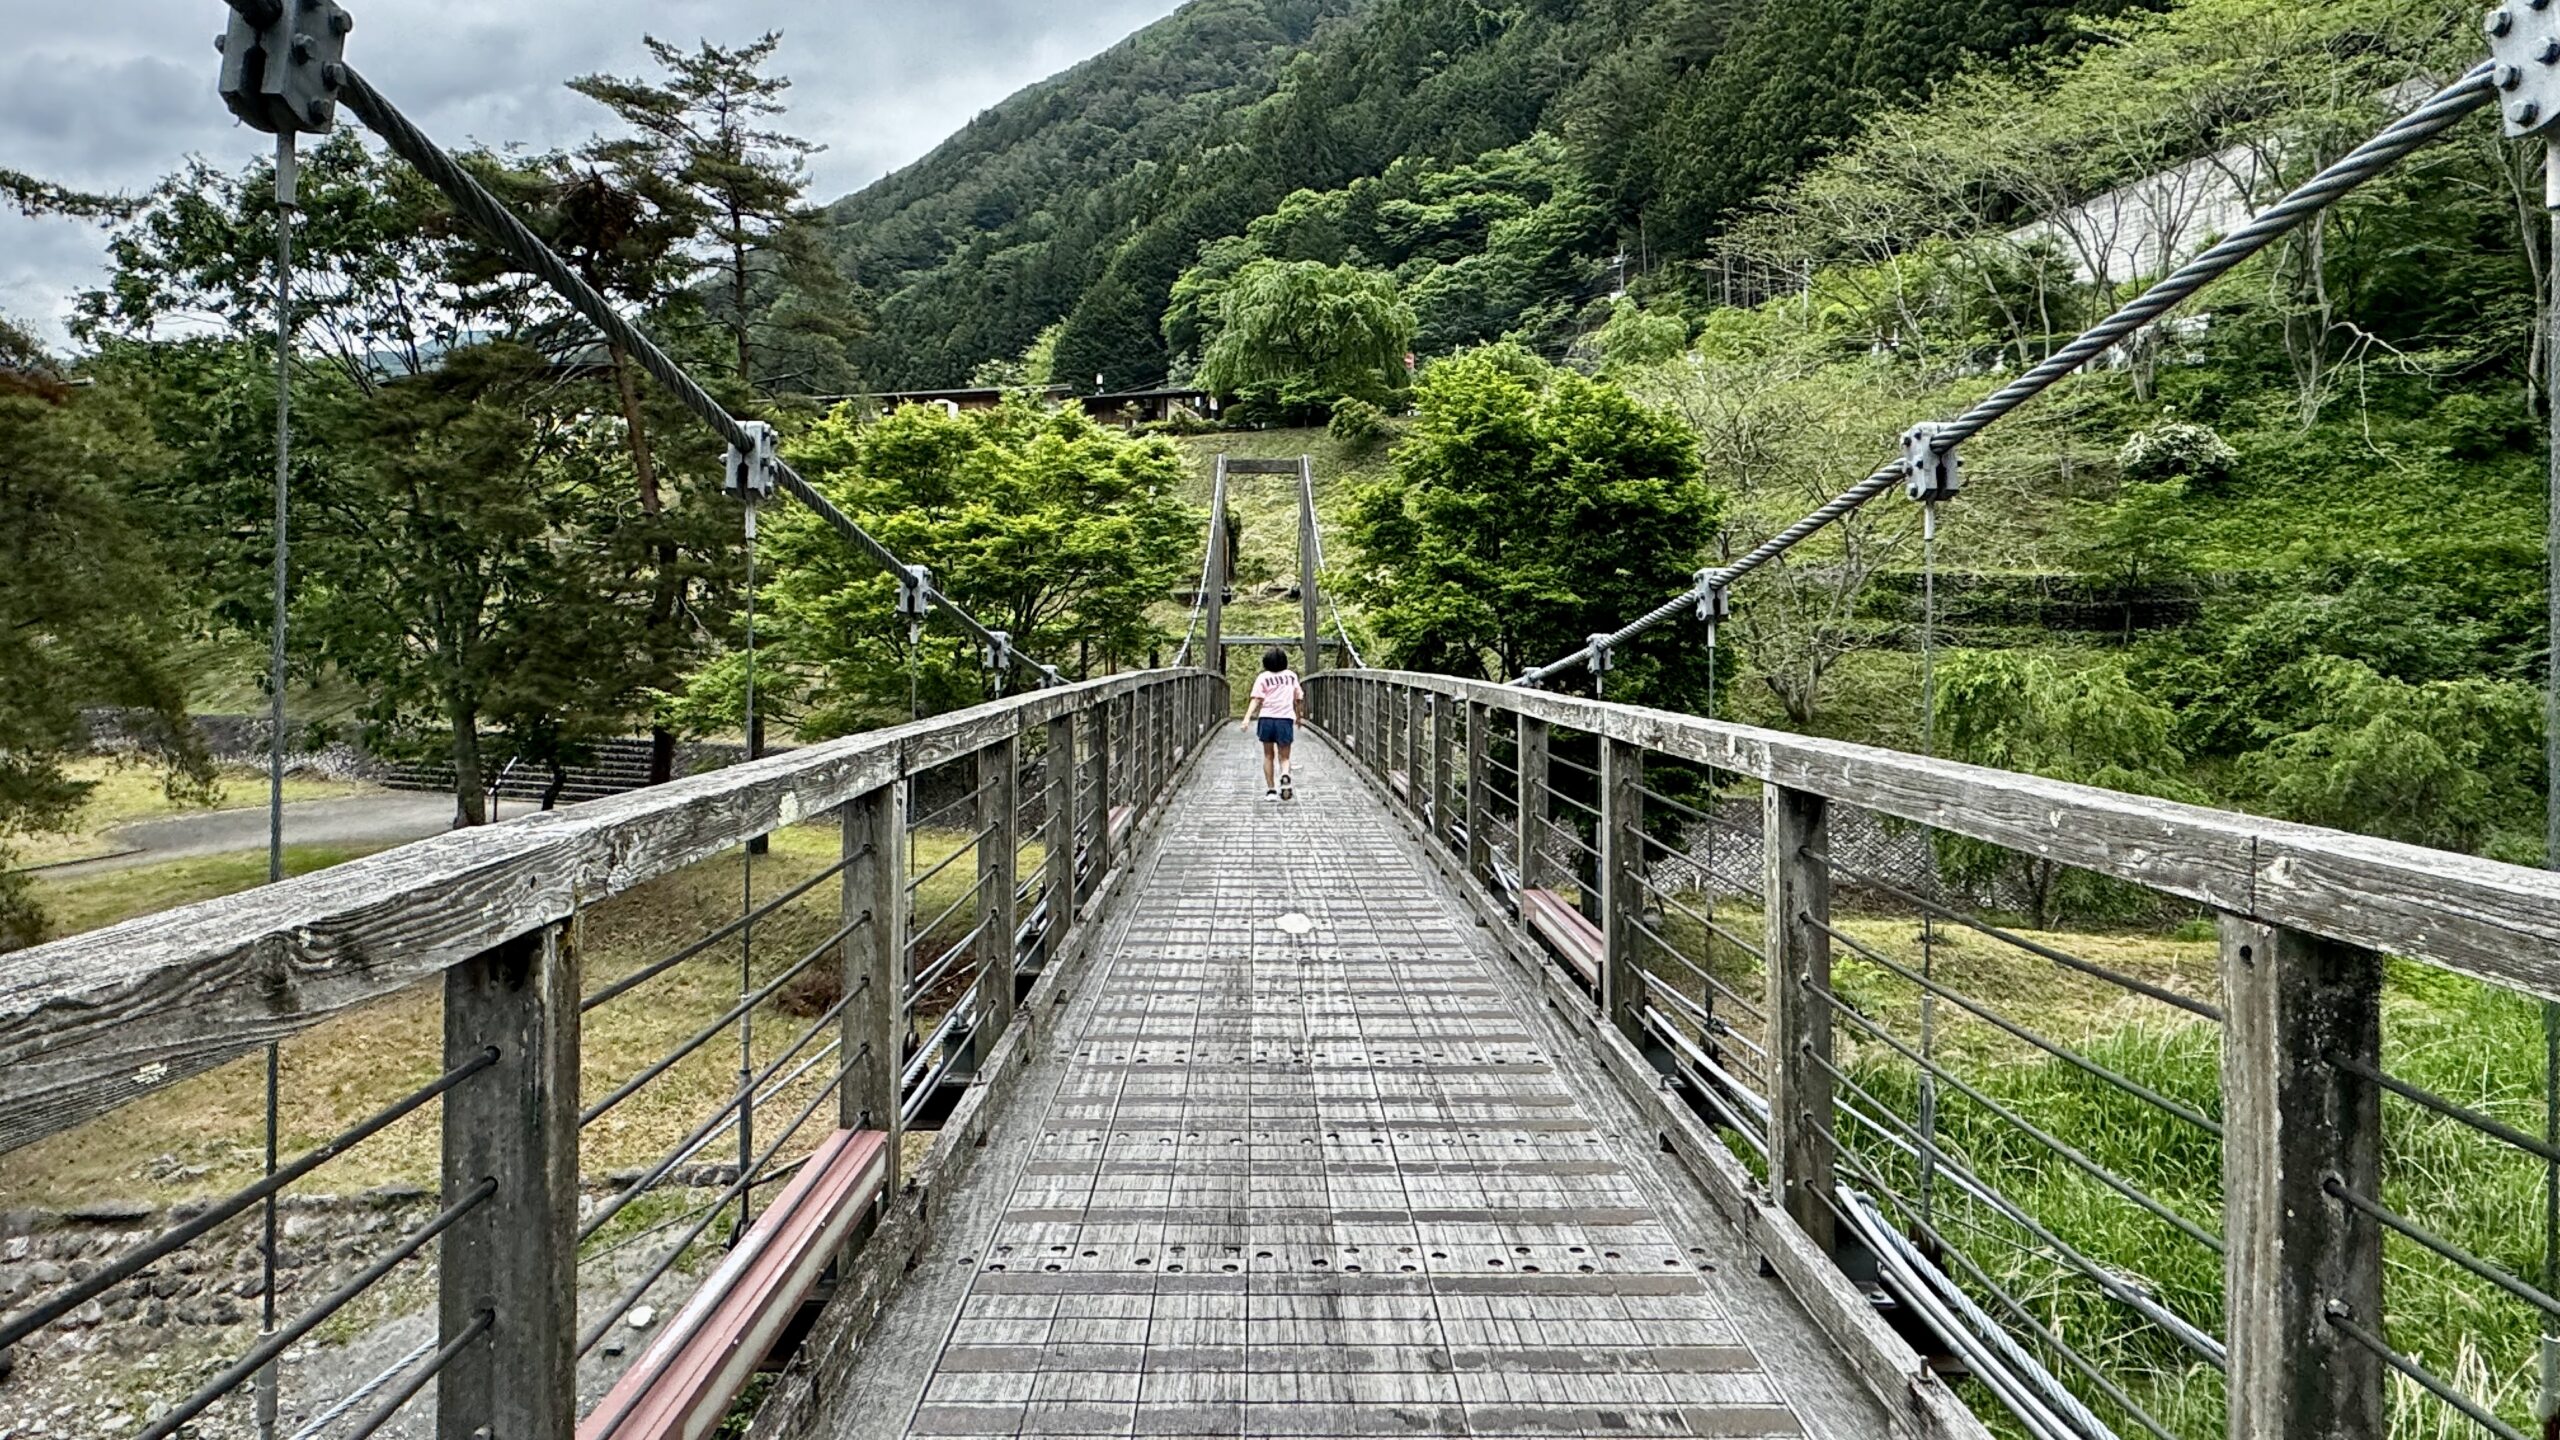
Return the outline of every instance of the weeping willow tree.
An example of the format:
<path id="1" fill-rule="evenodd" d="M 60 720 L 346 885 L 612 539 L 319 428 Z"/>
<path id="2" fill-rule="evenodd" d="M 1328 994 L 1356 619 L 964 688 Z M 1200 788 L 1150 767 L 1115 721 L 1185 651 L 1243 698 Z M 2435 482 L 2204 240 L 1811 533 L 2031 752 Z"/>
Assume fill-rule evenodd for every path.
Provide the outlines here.
<path id="1" fill-rule="evenodd" d="M 1392 404 L 1405 382 L 1405 359 L 1415 331 L 1415 317 L 1387 274 L 1346 264 L 1264 259 L 1243 266 L 1207 299 L 1203 309 L 1210 326 L 1196 382 L 1205 388 L 1234 397 L 1248 417 L 1298 423 L 1322 419 L 1339 400 L 1354 399 L 1381 405 Z"/>

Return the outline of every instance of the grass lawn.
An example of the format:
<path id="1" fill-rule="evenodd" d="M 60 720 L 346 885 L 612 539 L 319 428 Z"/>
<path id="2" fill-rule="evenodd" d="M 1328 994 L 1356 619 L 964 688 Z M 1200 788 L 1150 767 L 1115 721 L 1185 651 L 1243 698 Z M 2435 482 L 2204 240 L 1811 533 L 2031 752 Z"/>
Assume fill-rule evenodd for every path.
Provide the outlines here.
<path id="1" fill-rule="evenodd" d="M 0 1159 L 0 1207 L 47 1206 L 106 1196 L 167 1200 L 220 1193 L 255 1178 L 261 1161 L 264 1059 L 254 1054 Z M 592 1104 L 734 1006 L 745 984 L 766 984 L 825 940 L 838 925 L 838 887 L 825 881 L 755 926 L 752 962 L 742 968 L 740 943 L 728 940 L 583 1017 L 581 1086 Z M 281 1148 L 289 1159 L 439 1074 L 442 999 L 436 986 L 423 984 L 302 1033 L 281 1048 Z M 734 1093 L 743 1051 L 759 1069 L 781 1055 L 834 998 L 794 983 L 750 1013 L 751 1044 L 744 1047 L 734 1024 L 590 1124 L 583 1137 L 582 1171 L 591 1177 L 650 1164 Z M 739 914 L 746 875 L 735 850 L 590 906 L 572 926 L 589 994 L 709 933 Z M 68 931 L 246 888 L 264 878 L 263 854 L 198 859 L 45 886 L 45 900 Z M 440 1139 L 433 1105 L 328 1165 L 305 1188 L 343 1193 L 389 1182 L 434 1183 Z M 838 831 L 815 823 L 777 833 L 770 853 L 754 860 L 753 893 L 768 899 L 819 872 L 840 853 Z M 833 1072 L 828 1062 L 759 1107 L 756 1146 L 768 1146 Z M 961 857 L 918 887 L 917 917 L 930 921 L 975 885 L 975 863 Z M 964 836 L 932 831 L 918 837 L 910 873 L 920 873 L 953 852 Z M 297 872 L 352 858 L 353 852 L 314 847 L 289 853 Z M 971 928 L 966 905 L 919 952 L 926 955 Z M 820 1138 L 834 1112 L 826 1101 L 785 1154 Z M 701 1164 L 736 1158 L 736 1140 L 724 1136 L 703 1150 Z M 1024 845 L 1016 862 L 1028 876 L 1042 863 L 1038 845 Z M 928 996 L 921 1022 L 926 1027 L 955 995 Z M 815 1054 L 830 1037 L 821 1034 L 799 1056 Z"/>
<path id="2" fill-rule="evenodd" d="M 151 767 L 92 756 L 67 766 L 72 778 L 95 784 L 71 827 L 61 832 L 41 832 L 10 841 L 10 863 L 21 867 L 51 864 L 112 853 L 118 848 L 104 833 L 123 824 L 206 810 L 264 807 L 267 780 L 263 771 L 247 766 L 224 766 L 218 775 L 219 795 L 211 806 L 193 806 L 173 800 L 165 793 L 160 773 Z M 288 802 L 334 798 L 371 792 L 379 788 L 365 783 L 288 775 L 283 793 Z"/>

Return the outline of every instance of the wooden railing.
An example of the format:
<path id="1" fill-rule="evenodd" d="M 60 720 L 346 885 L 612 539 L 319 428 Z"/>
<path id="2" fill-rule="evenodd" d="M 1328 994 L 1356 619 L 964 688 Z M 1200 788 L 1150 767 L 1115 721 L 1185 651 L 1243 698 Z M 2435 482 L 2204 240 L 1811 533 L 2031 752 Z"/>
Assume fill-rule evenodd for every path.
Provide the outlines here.
<path id="1" fill-rule="evenodd" d="M 277 1353 L 433 1242 L 439 1252 L 440 1346 L 381 1392 L 404 1400 L 435 1380 L 439 1436 L 568 1437 L 576 1418 L 575 1361 L 672 1264 L 672 1258 L 581 1330 L 577 1283 L 579 1248 L 623 1207 L 731 1133 L 737 1160 L 705 1183 L 720 1190 L 693 1235 L 733 1202 L 743 1228 L 758 1189 L 822 1152 L 866 1168 L 861 1194 L 888 1197 L 864 1225 L 899 1251 L 843 1267 L 847 1286 L 869 1270 L 898 1274 L 929 1222 L 913 1181 L 901 1186 L 899 1134 L 913 1122 L 965 1129 L 973 1101 L 1023 1045 L 1020 1002 L 1087 940 L 1091 917 L 1125 876 L 1124 849 L 1228 707 L 1221 675 L 1182 669 L 1098 679 L 825 744 L 546 815 L 451 834 L 271 886 L 0 956 L 0 1152 L 57 1134 L 396 992 L 433 983 L 442 989 L 444 1075 L 109 1265 L 0 1314 L 0 1347 L 42 1348 L 55 1322 L 122 1285 L 150 1283 L 153 1268 L 409 1114 L 442 1110 L 442 1210 L 417 1239 L 267 1336 L 240 1362 L 160 1413 L 150 1435 L 245 1396 Z M 582 973 L 577 920 L 601 901 L 798 824 L 840 824 L 841 858 L 699 936 L 662 936 L 663 951 L 600 985 Z M 831 968 L 836 1000 L 780 1054 L 741 1044 L 741 1086 L 666 1156 L 581 1217 L 580 1130 L 716 1037 L 750 1025 L 790 980 Z M 581 1015 L 701 962 L 716 948 L 742 990 L 737 1005 L 603 1096 L 580 1094 Z M 929 866 L 913 859 L 920 777 L 962 777 L 936 832 L 966 836 Z M 756 958 L 758 930 L 785 906 L 825 939 L 782 966 Z M 920 914 L 921 893 L 973 853 L 976 882 Z M 793 1144 L 798 1129 L 819 1112 L 863 1143 Z M 792 1260 L 741 1273 L 815 1274 L 802 1233 Z M 640 1395 L 619 1408 L 637 1416 L 700 1407 Z"/>
<path id="2" fill-rule="evenodd" d="M 1886 1311 L 1911 1345 L 1988 1384 L 2031 1435 L 2383 1436 L 2395 1405 L 2507 1436 L 2530 1424 L 2533 1357 L 2512 1344 L 2459 1377 L 2434 1306 L 2395 1326 L 2391 1298 L 2420 1265 L 2439 1265 L 2525 1326 L 2560 1324 L 2537 1200 L 2517 1246 L 2459 1245 L 2468 1215 L 2430 1216 L 2392 1176 L 2384 1103 L 2459 1132 L 2500 1173 L 2498 1196 L 2560 1178 L 2538 1033 L 2519 1062 L 2531 1075 L 2489 1097 L 2436 1093 L 2385 1067 L 2385 954 L 2495 987 L 2494 1003 L 2560 999 L 2560 876 L 2488 860 L 1927 758 L 1508 686 L 1386 670 L 1309 676 L 1312 719 L 1409 816 L 1491 919 L 1518 918 L 1511 941 L 1641 1086 L 1679 1097 L 1665 1125 L 1705 1140 L 1691 1156 L 1809 1301 L 1860 1293 L 1787 1261 L 1788 1253 L 1827 1256 L 1892 1293 Z M 1995 915 L 1962 876 L 2012 862 L 2139 912 L 2143 923 L 2102 926 L 2133 959 L 2073 953 L 2070 937 Z M 2200 1035 L 2197 1094 L 2036 1018 L 2040 972 L 2165 1049 Z M 2158 1129 L 2127 1167 L 2072 1128 L 2094 1112 Z M 2071 1084 L 2071 1114 L 2044 1114 L 2014 1081 L 2042 1066 Z M 2068 1216 L 2007 1193 L 2041 1178 L 2079 1194 Z M 1835 1334 L 1854 1355 L 1864 1318 L 1832 1306 Z M 1920 1389 L 1886 1348 L 1877 1383 Z M 2100 1217 L 2157 1241 L 2112 1247 Z M 2197 963 L 2174 964 L 2181 916 Z M 1836 984 L 1834 961 L 1855 962 L 1857 985 Z"/>

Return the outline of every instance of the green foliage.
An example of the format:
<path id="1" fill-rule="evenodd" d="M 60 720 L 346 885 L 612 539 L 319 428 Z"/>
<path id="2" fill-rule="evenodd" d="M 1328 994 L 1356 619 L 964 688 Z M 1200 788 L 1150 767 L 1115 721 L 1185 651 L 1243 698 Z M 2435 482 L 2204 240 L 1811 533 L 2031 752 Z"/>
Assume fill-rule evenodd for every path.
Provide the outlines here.
<path id="1" fill-rule="evenodd" d="M 1975 764 L 2121 791 L 2173 798 L 2195 798 L 2183 777 L 2184 759 L 2172 740 L 2174 720 L 2169 710 L 2135 688 L 2121 666 L 2103 660 L 2067 670 L 2050 659 L 2005 651 L 1957 651 L 1939 661 L 1937 712 L 1938 753 Z M 2001 871 L 2015 875 L 2033 898 L 2033 924 L 2044 929 L 2055 914 L 2101 919 L 2136 912 L 2151 902 L 2147 891 L 2060 866 L 2052 861 L 1942 832 L 1934 838 L 1941 867 L 1957 884 L 1973 883 Z"/>
<path id="2" fill-rule="evenodd" d="M 0 951 L 43 939 L 45 918 L 19 875 L 6 869 L 7 843 L 14 836 L 63 827 L 92 786 L 65 773 L 64 761 L 87 750 L 88 735 L 79 710 L 86 705 L 126 706 L 153 721 L 145 740 L 166 767 L 171 794 L 198 794 L 211 787 L 213 767 L 187 720 L 185 686 L 171 655 L 183 631 L 173 585 L 147 525 L 135 515 L 134 487 L 167 464 L 120 387 L 76 388 L 24 333 L 0 322 Z"/>
<path id="3" fill-rule="evenodd" d="M 1196 561 L 1203 521 L 1176 497 L 1186 468 L 1170 441 L 1128 438 L 1067 407 L 1053 410 L 1015 399 L 995 409 L 951 415 L 931 406 L 906 406 L 866 425 L 843 407 L 813 426 L 791 446 L 795 465 L 884 543 L 930 571 L 936 588 L 1012 638 L 1018 651 L 1067 671 L 1141 659 L 1163 638 L 1147 612 Z M 940 713 L 1002 694 L 969 645 L 931 624 L 914 647 L 895 607 L 896 582 L 808 512 L 795 506 L 772 516 L 764 543 L 762 695 L 810 736 L 841 734 L 908 717 L 910 673 L 922 713 Z M 705 674 L 690 703 L 722 714 L 741 677 L 736 664 Z"/>
<path id="4" fill-rule="evenodd" d="M 2318 718 L 2303 728 L 2264 726 L 2265 745 L 2241 758 L 2240 777 L 2266 808 L 2283 817 L 2451 850 L 2487 851 L 2527 863 L 2540 857 L 2542 700 L 2532 687 L 2476 677 L 2412 683 L 2377 673 L 2362 662 L 2318 655 L 2286 668 L 2274 682 L 2292 698 L 2281 714 Z"/>
<path id="5" fill-rule="evenodd" d="M 1335 402 L 1326 428 L 1328 437 L 1355 453 L 1372 450 L 1391 435 L 1391 427 L 1386 411 L 1369 401 L 1345 395 Z"/>
<path id="6" fill-rule="evenodd" d="M 1394 474 L 1359 494 L 1348 529 L 1356 560 L 1343 580 L 1346 592 L 1365 602 L 1391 665 L 1504 679 L 1572 649 L 1688 584 L 1719 508 L 1698 477 L 1695 436 L 1674 417 L 1642 407 L 1616 386 L 1545 366 L 1516 348 L 1494 347 L 1438 362 L 1421 376 L 1414 420 L 1393 453 Z M 1609 694 L 1677 708 L 1704 690 L 1705 652 L 1673 629 L 1631 643 L 1611 673 Z"/>
<path id="7" fill-rule="evenodd" d="M 507 731 L 513 752 L 543 761 L 573 757 L 595 740 L 619 732 L 650 672 L 646 662 L 645 528 L 629 524 L 619 438 L 567 395 L 530 382 L 543 372 L 539 358 L 518 346 L 495 344 L 451 351 L 435 371 L 389 384 L 368 395 L 339 390 L 304 395 L 323 457 L 295 492 L 297 590 L 291 620 L 302 664 L 350 679 L 369 696 L 363 714 L 378 737 L 448 754 L 457 773 L 457 800 L 466 823 L 484 821 L 482 724 Z"/>
<path id="8" fill-rule="evenodd" d="M 1614 302 L 1607 322 L 1592 338 L 1592 343 L 1605 373 L 1665 364 L 1679 359 L 1687 349 L 1690 331 L 1686 320 L 1675 311 L 1648 310 L 1629 297 Z"/>
<path id="9" fill-rule="evenodd" d="M 1246 416 L 1289 423 L 1307 420 L 1343 396 L 1375 405 L 1393 398 L 1400 387 L 1414 320 L 1386 275 L 1349 266 L 1261 259 L 1247 264 L 1201 301 L 1206 337 L 1196 384 L 1234 398 Z"/>
<path id="10" fill-rule="evenodd" d="M 2132 433 L 2119 450 L 2116 462 L 2125 480 L 2136 482 L 2183 482 L 2202 490 L 2226 478 L 2239 461 L 2236 451 L 2209 426 L 2183 421 L 2169 420 Z"/>

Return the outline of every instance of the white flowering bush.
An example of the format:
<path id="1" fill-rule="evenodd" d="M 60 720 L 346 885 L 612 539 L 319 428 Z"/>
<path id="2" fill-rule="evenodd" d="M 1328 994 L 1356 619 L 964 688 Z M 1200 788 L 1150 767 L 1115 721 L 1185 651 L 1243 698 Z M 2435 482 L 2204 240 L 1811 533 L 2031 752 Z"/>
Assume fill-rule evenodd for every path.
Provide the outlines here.
<path id="1" fill-rule="evenodd" d="M 2125 480 L 2151 482 L 2179 479 L 2208 482 L 2226 478 L 2239 459 L 2231 445 L 2208 425 L 2171 419 L 2136 432 L 2127 439 L 2117 455 L 2120 470 Z"/>

